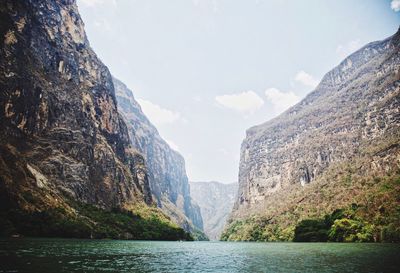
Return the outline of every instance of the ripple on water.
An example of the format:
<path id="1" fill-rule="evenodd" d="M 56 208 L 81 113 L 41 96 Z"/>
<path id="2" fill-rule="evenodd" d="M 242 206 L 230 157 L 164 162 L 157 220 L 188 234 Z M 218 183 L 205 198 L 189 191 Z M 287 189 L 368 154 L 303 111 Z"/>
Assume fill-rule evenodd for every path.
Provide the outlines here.
<path id="1" fill-rule="evenodd" d="M 75 271 L 80 272 L 186 272 L 227 272 L 231 273 L 242 272 L 397 272 L 400 267 L 400 246 L 388 244 L 372 244 L 302 243 L 239 243 L 217 242 L 167 242 L 131 241 L 89 240 L 32 239 L 0 240 L 0 272 L 29 272 L 54 273 Z"/>

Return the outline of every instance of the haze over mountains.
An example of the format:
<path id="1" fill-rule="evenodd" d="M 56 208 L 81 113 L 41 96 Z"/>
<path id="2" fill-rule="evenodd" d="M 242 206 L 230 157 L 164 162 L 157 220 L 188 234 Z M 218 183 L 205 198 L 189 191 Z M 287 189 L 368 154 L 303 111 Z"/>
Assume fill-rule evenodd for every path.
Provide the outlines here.
<path id="1" fill-rule="evenodd" d="M 224 184 L 219 182 L 211 181 L 213 182 L 191 182 L 190 184 L 191 196 L 194 202 L 199 205 L 204 225 L 204 233 L 212 240 L 219 240 L 221 234 L 231 211 L 236 197 L 238 187 L 237 183 Z"/>

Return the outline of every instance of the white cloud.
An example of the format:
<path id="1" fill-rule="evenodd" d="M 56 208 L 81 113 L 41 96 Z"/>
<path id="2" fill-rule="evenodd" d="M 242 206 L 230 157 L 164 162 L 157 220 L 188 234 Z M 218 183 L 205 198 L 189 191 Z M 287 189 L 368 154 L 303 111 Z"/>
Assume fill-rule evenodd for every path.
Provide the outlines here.
<path id="1" fill-rule="evenodd" d="M 231 155 L 227 149 L 223 148 L 219 148 L 218 151 L 225 156 L 230 156 Z"/>
<path id="2" fill-rule="evenodd" d="M 164 139 L 170 147 L 171 148 L 176 151 L 178 152 L 180 151 L 178 145 L 172 141 L 168 139 L 165 139 L 164 137 Z"/>
<path id="3" fill-rule="evenodd" d="M 336 51 L 340 58 L 343 59 L 349 55 L 354 52 L 361 47 L 361 43 L 359 39 L 348 42 L 347 44 L 343 45 L 342 44 L 337 47 Z"/>
<path id="4" fill-rule="evenodd" d="M 92 7 L 93 7 L 97 5 L 102 3 L 104 1 L 102 0 L 80 0 L 79 2 L 85 5 L 85 6 Z"/>
<path id="5" fill-rule="evenodd" d="M 180 113 L 164 108 L 147 100 L 141 99 L 137 99 L 137 100 L 141 107 L 144 113 L 149 119 L 149 120 L 157 126 L 164 124 L 172 123 L 182 119 Z"/>
<path id="6" fill-rule="evenodd" d="M 316 80 L 313 76 L 309 74 L 304 71 L 300 71 L 296 74 L 295 79 L 295 80 L 303 84 L 304 85 L 314 88 L 318 85 L 318 80 Z"/>
<path id="7" fill-rule="evenodd" d="M 212 3 L 212 8 L 214 13 L 218 12 L 219 8 L 219 6 L 217 0 L 213 0 Z"/>
<path id="8" fill-rule="evenodd" d="M 81 3 L 86 6 L 88 7 L 92 7 L 103 4 L 107 3 L 108 4 L 113 4 L 111 5 L 116 6 L 116 0 L 79 0 L 78 4 Z"/>
<path id="9" fill-rule="evenodd" d="M 203 100 L 203 98 L 201 96 L 197 95 L 193 97 L 193 100 L 196 102 L 202 102 Z"/>
<path id="10" fill-rule="evenodd" d="M 265 97 L 266 95 L 268 101 L 273 105 L 274 112 L 277 114 L 281 113 L 286 110 L 290 107 L 297 103 L 300 99 L 295 93 L 291 92 L 283 92 L 275 88 L 270 88 L 265 91 Z"/>
<path id="11" fill-rule="evenodd" d="M 80 0 L 80 2 L 87 6 L 92 7 L 97 5 L 100 4 L 104 3 L 104 0 Z"/>
<path id="12" fill-rule="evenodd" d="M 112 29 L 111 25 L 110 24 L 107 20 L 103 19 L 99 20 L 95 20 L 94 23 L 93 23 L 96 28 L 99 28 L 106 31 L 111 31 Z"/>
<path id="13" fill-rule="evenodd" d="M 216 96 L 215 99 L 217 103 L 227 108 L 235 110 L 239 112 L 246 113 L 253 113 L 260 108 L 261 108 L 264 103 L 263 99 L 259 96 L 253 91 L 246 91 L 238 94 L 226 95 Z"/>
<path id="14" fill-rule="evenodd" d="M 209 8 L 213 11 L 211 12 L 217 13 L 219 9 L 219 5 L 217 0 L 192 0 L 194 6 L 199 7 L 201 6 Z"/>
<path id="15" fill-rule="evenodd" d="M 395 11 L 396 12 L 400 11 L 400 0 L 392 0 L 391 3 L 391 9 Z"/>

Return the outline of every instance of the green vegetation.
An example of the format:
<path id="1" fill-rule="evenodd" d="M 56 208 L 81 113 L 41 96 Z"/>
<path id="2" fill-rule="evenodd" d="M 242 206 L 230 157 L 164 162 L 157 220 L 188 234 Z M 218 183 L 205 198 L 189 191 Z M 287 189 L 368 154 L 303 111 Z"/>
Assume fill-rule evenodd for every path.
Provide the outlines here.
<path id="1" fill-rule="evenodd" d="M 236 221 L 230 224 L 225 232 L 222 233 L 221 238 L 222 241 L 267 241 L 271 242 L 282 241 L 291 241 L 293 236 L 293 227 L 283 227 L 279 225 L 274 224 L 271 220 L 263 218 L 252 217 L 248 219 Z"/>
<path id="2" fill-rule="evenodd" d="M 327 225 L 326 225 L 325 221 L 318 219 L 308 219 L 300 222 L 295 228 L 294 241 L 299 242 L 318 242 L 323 241 L 321 242 L 327 241 L 328 235 Z"/>
<path id="3" fill-rule="evenodd" d="M 293 237 L 290 229 L 282 230 L 278 225 L 270 224 L 267 221 L 253 218 L 245 221 L 236 221 L 230 225 L 228 229 L 222 235 L 221 240 L 243 240 L 243 235 L 249 241 L 289 241 L 292 237 L 294 242 L 328 242 L 326 241 L 336 242 L 400 242 L 400 226 L 395 223 L 391 223 L 379 226 L 377 224 L 370 223 L 363 218 L 363 214 L 364 208 L 353 203 L 348 209 L 338 209 L 322 218 L 314 219 L 305 219 L 301 221 L 295 226 Z"/>
<path id="4" fill-rule="evenodd" d="M 339 242 L 374 242 L 374 226 L 367 223 L 364 223 L 360 221 L 344 218 L 343 219 L 339 219 L 334 222 L 329 231 L 329 240 Z"/>
<path id="5" fill-rule="evenodd" d="M 374 225 L 370 224 L 357 216 L 358 207 L 354 204 L 349 208 L 345 210 L 335 210 L 331 215 L 327 215 L 322 219 L 308 219 L 300 221 L 295 230 L 294 241 L 301 242 L 324 242 L 328 241 L 341 242 L 372 242 L 378 239 L 376 232 L 377 232 Z"/>
<path id="6" fill-rule="evenodd" d="M 116 208 L 110 211 L 103 210 L 92 205 L 84 204 L 69 200 L 69 204 L 75 213 L 72 213 L 63 207 L 51 208 L 47 208 L 41 211 L 28 212 L 21 209 L 11 209 L 0 214 L 0 235 L 4 236 L 8 236 L 15 233 L 27 236 L 58 237 L 87 238 L 137 239 L 146 240 L 193 240 L 190 234 L 174 224 L 163 214 L 156 208 L 151 208 L 144 205 L 138 207 L 134 210 Z"/>
<path id="7" fill-rule="evenodd" d="M 209 241 L 209 239 L 205 233 L 197 229 L 195 229 L 191 231 L 190 234 L 194 241 Z"/>
<path id="8" fill-rule="evenodd" d="M 343 172 L 342 180 L 338 177 L 338 183 L 311 186 L 302 192 L 296 193 L 290 198 L 286 196 L 287 200 L 294 200 L 283 207 L 274 208 L 275 215 L 267 214 L 263 217 L 255 216 L 231 222 L 221 236 L 221 240 L 230 241 L 286 241 L 309 242 L 325 241 L 340 242 L 400 242 L 400 173 L 396 172 L 389 176 L 377 176 L 370 179 L 354 174 L 354 168 L 349 168 L 347 172 Z M 343 209 L 335 209 L 332 205 L 338 207 Z"/>

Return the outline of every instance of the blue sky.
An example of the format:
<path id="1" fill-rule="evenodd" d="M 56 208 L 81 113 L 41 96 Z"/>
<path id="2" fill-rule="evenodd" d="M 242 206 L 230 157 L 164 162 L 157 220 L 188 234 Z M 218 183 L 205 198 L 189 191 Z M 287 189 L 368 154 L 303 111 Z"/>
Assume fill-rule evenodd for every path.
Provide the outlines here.
<path id="1" fill-rule="evenodd" d="M 128 85 L 141 105 L 144 111 L 170 145 L 184 156 L 189 179 L 193 181 L 218 181 L 226 183 L 237 181 L 240 148 L 246 129 L 269 120 L 297 102 L 313 89 L 324 74 L 334 67 L 346 56 L 369 42 L 383 39 L 395 33 L 400 24 L 400 0 L 341 0 L 333 1 L 311 0 L 295 1 L 277 0 L 104 0 L 78 0 L 79 9 L 85 24 L 88 37 L 92 47 L 114 75 Z"/>

